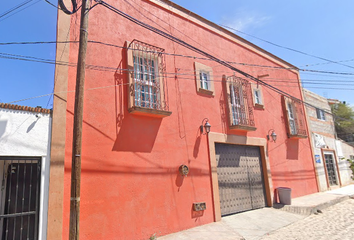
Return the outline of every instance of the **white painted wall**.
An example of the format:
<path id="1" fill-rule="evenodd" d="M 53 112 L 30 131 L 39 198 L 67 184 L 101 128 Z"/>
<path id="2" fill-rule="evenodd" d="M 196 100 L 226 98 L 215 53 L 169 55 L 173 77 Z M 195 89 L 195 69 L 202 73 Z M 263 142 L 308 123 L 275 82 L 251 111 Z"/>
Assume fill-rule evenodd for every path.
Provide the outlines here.
<path id="1" fill-rule="evenodd" d="M 40 202 L 39 225 L 39 240 L 46 239 L 47 221 L 48 198 L 49 178 L 50 154 L 51 114 L 29 112 L 18 110 L 0 108 L 0 156 L 34 156 L 42 158 L 41 173 Z"/>

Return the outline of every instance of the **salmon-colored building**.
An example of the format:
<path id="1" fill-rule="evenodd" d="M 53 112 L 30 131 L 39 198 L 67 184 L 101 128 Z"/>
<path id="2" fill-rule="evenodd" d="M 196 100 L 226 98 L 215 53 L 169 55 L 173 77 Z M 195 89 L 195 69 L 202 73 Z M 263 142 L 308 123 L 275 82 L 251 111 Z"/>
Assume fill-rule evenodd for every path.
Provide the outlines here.
<path id="1" fill-rule="evenodd" d="M 235 71 L 128 20 L 99 4 L 89 12 L 88 36 L 89 40 L 87 52 L 82 139 L 82 160 L 80 230 L 80 239 L 147 239 L 154 234 L 160 236 L 219 220 L 222 216 L 273 205 L 275 188 L 286 187 L 292 188 L 292 198 L 318 192 L 314 163 L 303 104 L 291 98 L 303 99 L 297 68 L 281 59 L 211 22 L 167 0 L 107 1 L 110 5 L 139 20 L 173 36 L 236 67 L 240 72 Z M 53 114 L 48 216 L 48 239 L 67 239 L 69 232 L 71 161 L 76 66 L 57 65 L 56 72 Z M 57 41 L 73 41 L 69 44 L 57 44 L 57 61 L 76 63 L 77 59 L 80 17 L 78 13 L 70 16 L 59 11 Z M 282 84 L 276 87 L 285 94 L 274 91 L 262 83 L 273 84 L 273 80 L 290 81 L 292 85 Z M 263 81 L 257 83 L 246 77 L 243 72 Z M 210 132 L 206 134 L 206 127 L 211 124 Z"/>

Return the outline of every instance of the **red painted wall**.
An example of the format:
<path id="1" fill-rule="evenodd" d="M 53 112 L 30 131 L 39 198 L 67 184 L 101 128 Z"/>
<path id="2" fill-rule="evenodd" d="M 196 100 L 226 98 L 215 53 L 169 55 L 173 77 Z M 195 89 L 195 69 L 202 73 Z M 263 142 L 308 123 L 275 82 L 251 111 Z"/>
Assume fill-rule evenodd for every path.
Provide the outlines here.
<path id="1" fill-rule="evenodd" d="M 105 66 L 118 69 L 115 71 L 99 71 L 90 69 L 86 71 L 82 157 L 81 203 L 80 230 L 81 239 L 148 239 L 152 234 L 163 235 L 215 221 L 212 204 L 212 193 L 207 141 L 206 136 L 199 134 L 199 126 L 205 117 L 209 118 L 213 132 L 244 135 L 265 138 L 269 129 L 275 129 L 278 139 L 276 143 L 269 143 L 268 150 L 274 187 L 285 186 L 293 188 L 293 197 L 317 192 L 317 186 L 313 167 L 309 139 L 291 140 L 287 139 L 281 102 L 281 96 L 263 87 L 265 110 L 254 110 L 257 130 L 253 132 L 230 132 L 226 122 L 226 107 L 222 90 L 222 75 L 233 75 L 232 71 L 212 61 L 195 60 L 213 68 L 214 73 L 215 97 L 208 97 L 197 94 L 194 77 L 194 59 L 180 57 L 166 56 L 167 73 L 179 72 L 186 75 L 175 77 L 171 74 L 167 74 L 169 105 L 172 115 L 162 119 L 137 116 L 127 113 L 127 85 L 114 85 L 127 83 L 127 74 L 121 70 L 126 68 L 124 49 L 89 43 L 86 64 Z M 148 19 L 122 1 L 110 1 L 110 3 L 128 14 L 156 27 L 165 30 L 195 46 L 225 60 L 236 62 L 272 66 L 280 66 L 253 52 L 195 24 L 144 1 L 138 1 L 147 11 L 136 5 L 134 6 L 154 21 Z M 135 39 L 163 48 L 168 53 L 196 56 L 198 55 L 128 21 L 101 6 L 97 6 L 89 13 L 89 39 L 123 46 L 125 42 Z M 63 240 L 68 237 L 72 131 L 74 93 L 69 91 L 67 105 L 67 136 L 66 147 Z M 269 78 L 298 80 L 297 74 L 288 70 L 235 65 L 240 69 L 253 75 L 270 74 Z M 72 18 L 70 40 L 79 40 L 79 17 L 76 13 Z M 301 95 L 298 85 L 282 83 L 279 88 L 301 99 Z M 202 215 L 195 215 L 192 210 L 192 202 L 206 201 L 207 209 Z M 73 66 L 69 71 L 68 91 L 74 90 L 75 84 L 76 70 Z M 179 177 L 178 168 L 182 163 L 190 166 L 190 174 L 186 178 Z M 77 62 L 78 44 L 72 43 L 70 47 L 70 62 Z M 163 20 L 156 19 L 152 13 Z"/>

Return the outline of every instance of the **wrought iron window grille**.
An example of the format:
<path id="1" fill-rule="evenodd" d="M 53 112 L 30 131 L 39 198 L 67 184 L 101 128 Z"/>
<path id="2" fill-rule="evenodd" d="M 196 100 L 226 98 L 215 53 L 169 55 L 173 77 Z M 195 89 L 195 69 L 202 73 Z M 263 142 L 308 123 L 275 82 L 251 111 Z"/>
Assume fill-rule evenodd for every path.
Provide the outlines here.
<path id="1" fill-rule="evenodd" d="M 129 108 L 142 108 L 163 111 L 167 111 L 169 110 L 167 94 L 167 87 L 165 74 L 166 70 L 164 55 L 164 49 L 141 42 L 137 40 L 133 40 L 128 47 L 128 54 L 131 54 L 131 65 L 132 70 L 130 78 L 130 90 L 129 88 L 131 99 Z M 129 59 L 128 64 L 129 66 Z"/>
<path id="2" fill-rule="evenodd" d="M 239 77 L 233 76 L 227 77 L 227 86 L 229 107 L 230 113 L 230 119 L 231 127 L 241 128 L 241 130 L 243 126 L 245 130 L 255 130 L 255 124 L 253 110 L 253 106 L 251 84 L 247 80 Z"/>

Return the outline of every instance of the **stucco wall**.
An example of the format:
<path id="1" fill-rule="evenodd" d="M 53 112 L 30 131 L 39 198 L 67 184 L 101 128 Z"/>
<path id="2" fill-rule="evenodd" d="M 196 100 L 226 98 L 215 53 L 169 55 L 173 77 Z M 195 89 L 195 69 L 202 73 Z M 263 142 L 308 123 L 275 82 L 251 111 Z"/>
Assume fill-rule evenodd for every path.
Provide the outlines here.
<path id="1" fill-rule="evenodd" d="M 309 120 L 309 127 L 312 131 L 320 134 L 326 136 L 330 137 L 335 138 L 335 130 L 334 126 L 333 117 L 330 113 L 331 113 L 331 109 L 328 103 L 327 99 L 312 92 L 306 89 L 303 89 L 304 94 L 304 98 L 307 103 L 309 103 L 314 106 L 327 112 L 329 112 L 325 114 L 325 120 L 321 120 L 317 118 L 316 108 L 308 106 L 306 106 L 307 113 Z"/>
<path id="2" fill-rule="evenodd" d="M 48 192 L 49 176 L 50 154 L 50 141 L 49 139 L 51 120 L 50 114 L 42 113 L 37 113 L 18 110 L 0 108 L 0 156 L 21 156 L 25 157 L 32 156 L 41 157 L 42 164 L 41 169 L 40 205 L 39 232 L 39 240 L 46 239 L 47 221 Z"/>
<path id="3" fill-rule="evenodd" d="M 153 234 L 163 235 L 214 221 L 211 175 L 207 136 L 200 134 L 199 127 L 203 119 L 207 117 L 212 127 L 211 132 L 261 138 L 265 139 L 270 129 L 274 129 L 278 137 L 276 143 L 266 141 L 273 187 L 292 187 L 294 197 L 317 192 L 317 187 L 309 139 L 288 139 L 280 95 L 267 88 L 263 88 L 264 109 L 253 109 L 257 130 L 252 132 L 230 130 L 227 119 L 227 104 L 222 84 L 222 75 L 231 76 L 234 72 L 212 61 L 166 55 L 166 71 L 170 116 L 162 119 L 131 115 L 127 110 L 128 95 L 126 54 L 124 48 L 89 43 L 87 51 L 87 64 L 111 67 L 115 69 L 99 71 L 91 69 L 86 70 L 84 106 L 84 119 L 83 130 L 80 232 L 82 239 L 118 239 L 146 239 Z M 190 17 L 181 17 L 169 11 L 147 1 L 138 1 L 140 10 L 149 15 L 153 20 L 143 17 L 141 13 L 124 2 L 111 1 L 113 5 L 130 15 L 170 33 L 220 58 L 234 62 L 270 66 L 265 68 L 235 64 L 238 68 L 254 76 L 269 74 L 268 83 L 273 83 L 270 78 L 285 79 L 295 83 L 298 79 L 298 72 L 286 69 L 279 69 L 279 66 L 290 66 L 279 63 L 278 59 L 267 56 L 259 51 L 255 52 L 239 41 L 234 41 L 199 24 Z M 136 25 L 100 6 L 96 6 L 90 13 L 89 22 L 89 39 L 123 46 L 126 41 L 138 40 L 165 49 L 165 53 L 176 53 L 182 55 L 201 57 L 195 53 Z M 74 105 L 74 95 L 76 68 L 69 68 L 67 112 L 66 143 L 63 240 L 68 237 L 72 128 Z M 199 95 L 196 87 L 194 73 L 194 61 L 212 67 L 214 77 L 214 96 Z M 302 99 L 302 94 L 298 83 L 283 84 L 280 89 Z M 192 209 L 193 202 L 206 202 L 207 209 L 202 213 L 195 213 Z M 71 43 L 69 62 L 77 62 L 78 44 Z M 189 177 L 181 177 L 177 168 L 182 164 L 187 164 L 190 169 Z M 70 40 L 78 40 L 79 29 L 77 25 L 72 25 Z M 79 21 L 78 14 L 72 16 L 72 23 Z M 159 19 L 152 17 L 150 13 L 157 15 Z"/>
<path id="4" fill-rule="evenodd" d="M 303 89 L 304 97 L 305 101 L 309 103 L 315 107 L 307 106 L 306 107 L 309 121 L 310 131 L 313 135 L 313 139 L 312 143 L 315 155 L 319 156 L 320 162 L 315 164 L 319 180 L 320 191 L 325 191 L 329 189 L 326 178 L 326 175 L 324 165 L 324 161 L 322 155 L 322 151 L 326 151 L 326 149 L 333 150 L 336 157 L 340 178 L 342 185 L 346 185 L 351 182 L 350 175 L 350 170 L 348 166 L 346 159 L 350 157 L 351 154 L 354 150 L 354 148 L 340 140 L 336 140 L 335 133 L 334 123 L 332 114 L 325 113 L 325 120 L 321 120 L 317 118 L 316 107 L 325 111 L 331 113 L 331 109 L 327 99 L 312 92 L 306 89 Z M 325 145 L 321 147 L 316 147 L 314 134 L 318 134 L 324 138 Z M 338 174 L 336 171 L 336 173 L 338 179 Z M 335 166 L 336 170 L 337 171 L 337 166 Z"/>

